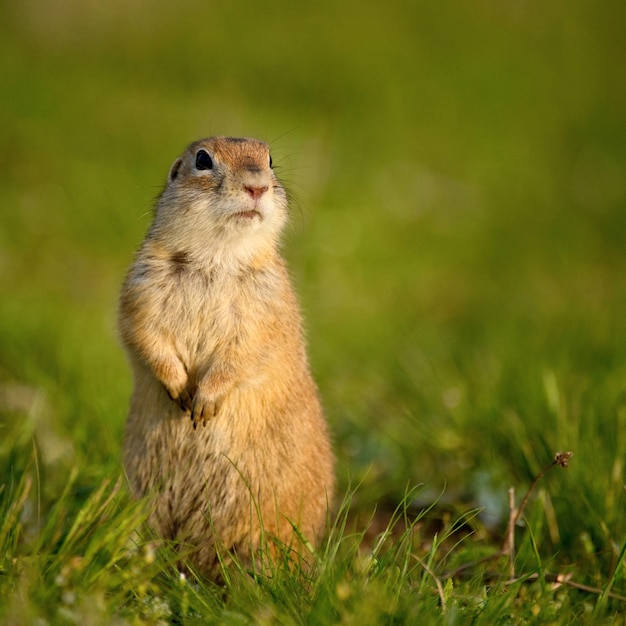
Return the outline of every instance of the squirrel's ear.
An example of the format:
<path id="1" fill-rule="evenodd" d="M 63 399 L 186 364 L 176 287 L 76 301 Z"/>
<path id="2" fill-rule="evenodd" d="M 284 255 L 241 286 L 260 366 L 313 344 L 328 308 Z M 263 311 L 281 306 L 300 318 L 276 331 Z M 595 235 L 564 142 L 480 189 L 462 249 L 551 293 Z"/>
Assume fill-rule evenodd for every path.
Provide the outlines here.
<path id="1" fill-rule="evenodd" d="M 169 181 L 173 181 L 177 178 L 181 164 L 182 164 L 182 158 L 179 157 L 179 158 L 175 160 L 170 169 L 169 174 Z"/>

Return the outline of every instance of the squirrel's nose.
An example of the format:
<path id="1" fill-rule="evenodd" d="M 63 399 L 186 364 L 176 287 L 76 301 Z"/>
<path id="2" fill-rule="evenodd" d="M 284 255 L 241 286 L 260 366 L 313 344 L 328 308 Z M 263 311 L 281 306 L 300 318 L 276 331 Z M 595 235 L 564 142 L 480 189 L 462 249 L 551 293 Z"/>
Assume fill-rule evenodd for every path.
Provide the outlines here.
<path id="1" fill-rule="evenodd" d="M 245 189 L 248 194 L 255 200 L 261 197 L 268 189 L 268 185 L 262 186 L 245 185 Z"/>

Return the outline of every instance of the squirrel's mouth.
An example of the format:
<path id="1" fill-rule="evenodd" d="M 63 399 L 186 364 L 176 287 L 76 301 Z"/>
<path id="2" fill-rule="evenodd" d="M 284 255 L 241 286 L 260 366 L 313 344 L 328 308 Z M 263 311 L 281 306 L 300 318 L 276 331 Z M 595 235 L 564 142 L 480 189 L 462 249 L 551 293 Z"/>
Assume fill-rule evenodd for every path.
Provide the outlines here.
<path id="1" fill-rule="evenodd" d="M 238 212 L 234 216 L 243 220 L 251 220 L 256 218 L 262 219 L 261 213 L 255 210 L 246 211 Z"/>

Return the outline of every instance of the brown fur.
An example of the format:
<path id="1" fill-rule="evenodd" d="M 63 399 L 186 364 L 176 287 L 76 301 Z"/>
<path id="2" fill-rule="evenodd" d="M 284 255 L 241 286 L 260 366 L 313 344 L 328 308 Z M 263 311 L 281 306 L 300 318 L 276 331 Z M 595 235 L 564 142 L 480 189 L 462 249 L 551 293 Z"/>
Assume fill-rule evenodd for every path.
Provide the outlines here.
<path id="1" fill-rule="evenodd" d="M 256 559 L 264 547 L 262 537 L 276 538 L 306 559 L 307 553 L 300 535 L 314 544 L 321 536 L 334 486 L 333 464 L 326 425 L 307 361 L 298 306 L 277 243 L 287 215 L 286 193 L 270 167 L 268 147 L 262 142 L 218 137 L 194 142 L 172 166 L 166 186 L 157 203 L 154 221 L 125 281 L 120 300 L 120 327 L 134 373 L 134 387 L 124 441 L 124 465 L 136 496 L 154 495 L 153 526 L 165 537 L 189 546 L 191 563 L 210 577 L 219 577 L 218 549 L 223 559 L 233 552 L 246 564 Z M 203 149 L 212 157 L 212 169 L 196 169 L 196 154 Z"/>

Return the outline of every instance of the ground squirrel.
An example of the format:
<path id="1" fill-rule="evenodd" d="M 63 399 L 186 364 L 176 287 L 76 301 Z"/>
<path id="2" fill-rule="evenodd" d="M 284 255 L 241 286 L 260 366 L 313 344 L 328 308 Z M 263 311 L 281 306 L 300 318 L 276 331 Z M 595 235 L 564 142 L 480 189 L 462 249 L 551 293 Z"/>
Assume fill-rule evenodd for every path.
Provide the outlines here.
<path id="1" fill-rule="evenodd" d="M 287 218 L 287 194 L 275 175 L 267 144 L 253 139 L 214 137 L 192 143 L 170 168 L 167 183 L 156 204 L 154 220 L 128 274 L 121 293 L 119 325 L 133 370 L 134 386 L 124 440 L 124 465 L 135 495 L 154 494 L 153 525 L 160 534 L 188 550 L 193 567 L 212 577 L 219 577 L 220 561 L 233 555 L 246 564 L 254 563 L 261 552 L 275 554 L 279 545 L 308 560 L 307 543 L 315 544 L 322 534 L 334 486 L 333 461 L 326 424 L 307 362 L 299 309 L 277 241 Z"/>

